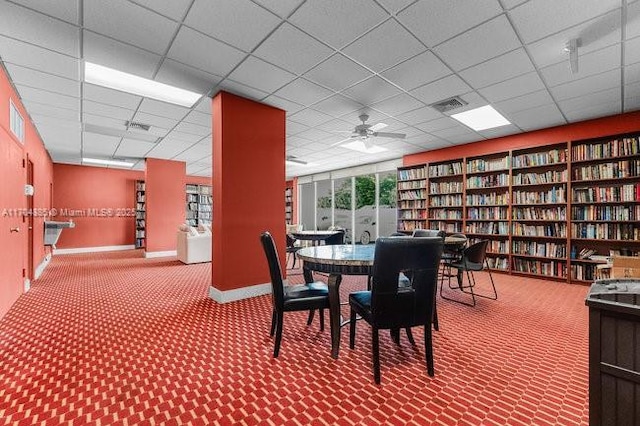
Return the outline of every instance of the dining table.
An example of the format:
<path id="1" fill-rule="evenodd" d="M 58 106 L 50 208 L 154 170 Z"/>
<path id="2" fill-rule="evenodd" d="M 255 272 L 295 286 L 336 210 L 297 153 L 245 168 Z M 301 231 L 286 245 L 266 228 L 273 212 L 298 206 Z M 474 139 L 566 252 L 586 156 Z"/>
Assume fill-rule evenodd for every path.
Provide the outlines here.
<path id="1" fill-rule="evenodd" d="M 313 245 L 318 245 L 322 242 L 335 235 L 344 231 L 326 230 L 306 230 L 302 231 L 289 232 L 289 235 L 296 240 L 311 241 Z"/>
<path id="2" fill-rule="evenodd" d="M 340 309 L 340 300 L 339 289 L 342 279 L 342 275 L 349 275 L 372 276 L 375 250 L 375 244 L 362 245 L 356 244 L 345 244 L 343 245 L 326 245 L 306 247 L 297 251 L 297 257 L 303 261 L 303 273 L 305 282 L 310 283 L 314 281 L 313 276 L 313 271 L 329 274 L 327 282 L 328 286 L 331 340 L 331 357 L 338 358 L 341 334 L 341 327 L 350 321 L 342 321 Z M 454 247 L 466 243 L 466 238 L 454 237 L 445 237 L 444 245 Z"/>

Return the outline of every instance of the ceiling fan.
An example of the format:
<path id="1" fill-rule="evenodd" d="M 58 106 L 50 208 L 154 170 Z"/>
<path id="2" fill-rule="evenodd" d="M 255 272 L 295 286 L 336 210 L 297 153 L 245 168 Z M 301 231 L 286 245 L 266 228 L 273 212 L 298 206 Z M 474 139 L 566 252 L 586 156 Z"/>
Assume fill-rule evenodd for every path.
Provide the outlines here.
<path id="1" fill-rule="evenodd" d="M 407 134 L 399 133 L 394 133 L 380 132 L 378 131 L 388 126 L 383 123 L 378 123 L 374 125 L 368 124 L 366 122 L 369 118 L 368 114 L 364 113 L 359 116 L 359 118 L 362 122 L 362 124 L 357 125 L 352 132 L 352 135 L 348 138 L 332 144 L 331 147 L 338 145 L 351 140 L 362 140 L 366 148 L 370 148 L 372 144 L 371 138 L 376 137 L 382 137 L 400 139 L 404 139 Z"/>

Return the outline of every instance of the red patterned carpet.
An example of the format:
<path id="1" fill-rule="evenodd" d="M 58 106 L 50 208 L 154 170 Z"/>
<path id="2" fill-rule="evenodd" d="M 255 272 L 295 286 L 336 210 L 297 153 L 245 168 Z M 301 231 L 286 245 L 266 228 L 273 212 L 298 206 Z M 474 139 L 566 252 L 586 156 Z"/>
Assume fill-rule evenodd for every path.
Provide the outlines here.
<path id="1" fill-rule="evenodd" d="M 143 259 L 138 251 L 100 254 L 56 256 L 43 275 L 0 322 L 0 417 L 4 424 L 263 424 L 526 425 L 588 425 L 588 351 L 587 308 L 583 305 L 588 287 L 495 274 L 500 300 L 481 300 L 475 309 L 439 299 L 440 331 L 434 333 L 435 378 L 426 376 L 421 332 L 416 332 L 417 348 L 411 346 L 403 333 L 400 348 L 384 332 L 381 336 L 382 385 L 375 386 L 371 370 L 369 326 L 359 321 L 356 350 L 348 350 L 348 333 L 343 333 L 339 360 L 331 359 L 329 330 L 320 333 L 317 320 L 307 328 L 304 313 L 286 314 L 280 358 L 272 359 L 273 341 L 269 338 L 270 296 L 221 305 L 207 298 L 210 264 L 185 266 L 172 259 Z M 343 291 L 365 287 L 363 278 L 345 277 Z M 299 274 L 290 280 L 302 281 Z"/>

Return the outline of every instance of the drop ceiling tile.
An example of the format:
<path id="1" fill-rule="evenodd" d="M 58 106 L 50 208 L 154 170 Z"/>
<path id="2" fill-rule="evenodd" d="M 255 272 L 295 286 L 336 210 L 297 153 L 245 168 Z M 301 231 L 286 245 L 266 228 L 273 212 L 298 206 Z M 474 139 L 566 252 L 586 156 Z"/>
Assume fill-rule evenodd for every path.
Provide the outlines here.
<path id="1" fill-rule="evenodd" d="M 503 12 L 497 0 L 490 0 L 479 2 L 470 2 L 462 0 L 431 2 L 423 1 L 415 3 L 398 14 L 398 19 L 428 46 L 432 47 L 485 21 Z"/>
<path id="2" fill-rule="evenodd" d="M 524 49 L 520 48 L 462 71 L 458 74 L 473 87 L 477 89 L 481 88 L 530 72 L 534 71 L 534 67 Z"/>
<path id="3" fill-rule="evenodd" d="M 150 125 L 152 129 L 157 128 L 168 130 L 174 128 L 180 121 L 168 118 L 159 116 L 138 111 L 133 118 L 133 121 L 142 123 Z"/>
<path id="4" fill-rule="evenodd" d="M 202 159 L 206 156 L 211 154 L 204 149 L 204 145 L 196 144 L 189 148 L 172 158 L 178 161 L 194 162 Z"/>
<path id="5" fill-rule="evenodd" d="M 84 156 L 113 156 L 122 138 L 118 137 L 101 135 L 93 133 L 83 132 L 82 143 L 82 152 Z"/>
<path id="6" fill-rule="evenodd" d="M 185 122 L 196 124 L 209 128 L 209 132 L 211 132 L 212 122 L 212 118 L 211 114 L 207 114 L 196 111 L 191 111 L 184 119 Z"/>
<path id="7" fill-rule="evenodd" d="M 160 56 L 142 50 L 88 31 L 84 31 L 83 40 L 83 46 L 84 60 L 112 68 L 146 78 L 152 78 L 161 58 Z"/>
<path id="8" fill-rule="evenodd" d="M 287 112 L 287 115 L 293 114 L 299 111 L 305 107 L 299 104 L 280 97 L 273 95 L 271 95 L 262 100 L 263 103 L 279 108 Z"/>
<path id="9" fill-rule="evenodd" d="M 531 0 L 515 8 L 509 12 L 514 25 L 525 43 L 530 43 L 549 35 L 581 23 L 587 20 L 620 7 L 620 1 L 616 0 L 567 0 L 560 2 L 553 0 Z M 594 27 L 590 30 L 597 32 L 600 28 Z"/>
<path id="10" fill-rule="evenodd" d="M 454 144 L 459 144 L 478 141 L 484 139 L 482 136 L 466 127 L 462 125 L 458 125 L 458 126 L 436 131 L 430 132 L 435 136 L 448 141 Z"/>
<path id="11" fill-rule="evenodd" d="M 185 20 L 185 24 L 208 35 L 247 52 L 253 50 L 259 42 L 267 36 L 282 20 L 249 0 L 218 0 L 214 2 L 209 0 L 195 0 Z"/>
<path id="12" fill-rule="evenodd" d="M 353 61 L 340 54 L 336 54 L 331 57 L 305 74 L 306 78 L 336 91 L 340 91 L 352 85 L 373 75 L 373 74 Z"/>
<path id="13" fill-rule="evenodd" d="M 288 119 L 286 122 L 286 135 L 289 136 L 297 135 L 298 134 L 309 129 L 309 126 L 298 123 L 294 121 L 292 121 Z"/>
<path id="14" fill-rule="evenodd" d="M 334 2 L 330 2 L 314 0 L 306 2 L 287 20 L 304 31 L 326 42 L 335 48 L 341 48 L 357 38 L 388 17 L 387 13 L 375 3 L 367 0 L 357 0 Z"/>
<path id="15" fill-rule="evenodd" d="M 555 104 L 548 105 L 544 105 L 509 115 L 509 120 L 516 125 L 525 131 L 529 131 L 566 124 L 566 121 Z"/>
<path id="16" fill-rule="evenodd" d="M 53 105 L 57 107 L 78 111 L 80 110 L 80 102 L 79 98 L 55 93 L 44 90 L 29 87 L 16 84 L 16 87 L 20 95 L 23 99 L 49 105 Z"/>
<path id="17" fill-rule="evenodd" d="M 635 64 L 624 67 L 624 78 L 625 84 L 635 83 L 640 81 L 640 63 Z"/>
<path id="18" fill-rule="evenodd" d="M 251 87 L 229 79 L 225 79 L 218 87 L 218 89 L 244 97 L 250 99 L 254 100 L 259 101 L 268 96 L 267 92 Z"/>
<path id="19" fill-rule="evenodd" d="M 182 121 L 175 128 L 176 131 L 193 134 L 199 136 L 204 137 L 211 134 L 211 128 L 209 127 L 202 126 L 195 124 Z"/>
<path id="20" fill-rule="evenodd" d="M 124 0 L 114 0 L 107 2 L 99 0 L 85 0 L 83 9 L 84 13 L 84 27 L 90 30 L 162 55 L 166 50 L 178 27 L 178 24 L 156 13 Z"/>
<path id="21" fill-rule="evenodd" d="M 634 111 L 640 109 L 640 81 L 629 85 L 625 85 L 624 90 L 625 90 L 624 105 L 624 112 L 629 112 Z"/>
<path id="22" fill-rule="evenodd" d="M 451 75 L 417 88 L 411 91 L 411 94 L 426 104 L 431 104 L 448 98 L 466 93 L 472 90 L 472 88 L 456 75 Z"/>
<path id="23" fill-rule="evenodd" d="M 0 34 L 49 49 L 76 58 L 79 56 L 79 31 L 77 27 L 60 21 L 41 14 L 35 13 L 27 9 L 8 2 L 0 2 Z"/>
<path id="24" fill-rule="evenodd" d="M 116 151 L 113 157 L 128 157 L 141 158 L 145 156 L 145 154 L 155 147 L 156 144 L 151 142 L 147 142 L 131 139 L 124 138 L 121 142 Z"/>
<path id="25" fill-rule="evenodd" d="M 578 73 L 572 74 L 568 61 L 552 65 L 541 70 L 541 73 L 548 87 L 552 87 L 589 76 L 620 67 L 621 59 L 621 52 L 620 45 L 614 45 L 598 51 L 580 56 L 578 63 Z"/>
<path id="26" fill-rule="evenodd" d="M 634 64 L 640 62 L 640 37 L 624 42 L 625 48 L 625 64 L 628 65 Z"/>
<path id="27" fill-rule="evenodd" d="M 396 116 L 397 119 L 412 126 L 418 124 L 438 118 L 442 118 L 442 114 L 440 112 L 429 106 L 425 106 Z"/>
<path id="28" fill-rule="evenodd" d="M 507 125 L 481 131 L 476 132 L 485 138 L 489 139 L 501 137 L 521 133 L 521 131 L 516 125 L 510 124 L 512 125 Z"/>
<path id="29" fill-rule="evenodd" d="M 424 46 L 412 35 L 393 19 L 390 19 L 385 22 L 348 46 L 342 52 L 359 63 L 377 72 L 387 69 L 399 63 L 424 51 Z"/>
<path id="30" fill-rule="evenodd" d="M 393 116 L 424 106 L 421 102 L 404 93 L 384 100 L 372 105 L 373 108 L 386 114 Z"/>
<path id="31" fill-rule="evenodd" d="M 174 130 L 167 134 L 166 138 L 173 140 L 187 142 L 194 144 L 203 140 L 203 137 L 187 133 L 179 132 Z"/>
<path id="32" fill-rule="evenodd" d="M 321 101 L 313 105 L 313 109 L 320 111 L 333 116 L 338 117 L 360 109 L 363 105 L 349 98 L 337 94 Z"/>
<path id="33" fill-rule="evenodd" d="M 182 89 L 191 91 L 202 94 L 206 94 L 218 84 L 222 79 L 221 77 L 205 72 L 170 59 L 163 60 L 163 62 L 155 78 L 156 81 L 174 86 Z"/>
<path id="34" fill-rule="evenodd" d="M 482 95 L 492 103 L 534 92 L 544 89 L 545 87 L 537 72 L 531 72 L 500 83 L 495 84 L 479 90 Z"/>
<path id="35" fill-rule="evenodd" d="M 502 15 L 480 26 L 470 30 L 436 47 L 434 51 L 441 59 L 455 70 L 459 71 L 517 48 L 521 45 L 506 16 Z"/>
<path id="36" fill-rule="evenodd" d="M 299 148 L 311 142 L 310 140 L 303 138 L 295 136 L 291 137 L 287 137 L 287 144 L 288 148 L 289 146 Z"/>
<path id="37" fill-rule="evenodd" d="M 284 99 L 303 105 L 308 106 L 313 104 L 326 97 L 331 96 L 333 92 L 314 83 L 301 78 L 299 78 L 276 92 L 275 95 Z"/>
<path id="38" fill-rule="evenodd" d="M 106 88 L 87 83 L 83 83 L 83 99 L 124 108 L 131 110 L 136 110 L 142 100 L 142 97 L 135 95 Z"/>
<path id="39" fill-rule="evenodd" d="M 7 63 L 5 65 L 9 72 L 12 81 L 16 84 L 27 86 L 68 96 L 76 97 L 80 97 L 80 85 L 77 81 L 61 77 L 24 67 Z"/>
<path id="40" fill-rule="evenodd" d="M 177 155 L 181 153 L 191 146 L 191 143 L 187 143 L 182 141 L 173 141 L 164 139 L 153 148 L 152 150 L 148 152 L 147 157 L 153 158 L 170 159 Z"/>
<path id="41" fill-rule="evenodd" d="M 211 109 L 212 99 L 207 97 L 203 97 L 194 107 L 194 110 L 207 114 L 211 116 Z"/>
<path id="42" fill-rule="evenodd" d="M 577 122 L 591 119 L 620 114 L 622 111 L 621 99 L 618 99 L 612 102 L 592 105 L 587 106 L 583 109 L 578 109 L 565 112 L 568 122 Z"/>
<path id="43" fill-rule="evenodd" d="M 459 122 L 449 117 L 443 117 L 437 119 L 415 125 L 415 127 L 423 131 L 433 134 L 435 132 L 460 126 Z"/>
<path id="44" fill-rule="evenodd" d="M 54 2 L 44 2 L 40 0 L 20 0 L 20 4 L 27 7 L 38 11 L 44 14 L 57 18 L 75 25 L 78 25 L 78 4 L 77 0 L 58 0 Z"/>
<path id="45" fill-rule="evenodd" d="M 290 120 L 295 122 L 301 124 L 312 127 L 325 123 L 335 118 L 322 112 L 311 109 L 306 109 L 289 116 Z"/>
<path id="46" fill-rule="evenodd" d="M 636 2 L 632 3 L 628 3 L 627 10 L 626 18 L 627 18 L 625 30 L 625 36 L 627 40 L 640 36 L 640 2 Z"/>
<path id="47" fill-rule="evenodd" d="M 255 2 L 260 4 L 275 13 L 284 18 L 288 17 L 304 0 L 254 0 Z"/>
<path id="48" fill-rule="evenodd" d="M 598 91 L 617 87 L 619 88 L 621 84 L 621 74 L 619 70 L 612 70 L 607 72 L 582 79 L 563 84 L 550 89 L 550 90 L 556 101 L 560 101 L 575 97 L 581 96 Z"/>
<path id="49" fill-rule="evenodd" d="M 384 77 L 408 91 L 420 86 L 428 83 L 445 76 L 451 74 L 451 70 L 439 59 L 431 52 L 424 52 L 382 73 Z"/>
<path id="50" fill-rule="evenodd" d="M 255 57 L 249 57 L 239 65 L 228 77 L 230 79 L 260 90 L 269 93 L 273 92 L 290 82 L 296 77 L 295 75 Z"/>
<path id="51" fill-rule="evenodd" d="M 112 128 L 121 130 L 125 130 L 124 120 L 112 118 L 99 115 L 90 114 L 83 111 L 82 120 L 83 124 L 95 125 L 100 126 Z"/>
<path id="52" fill-rule="evenodd" d="M 72 148 L 80 151 L 80 130 L 71 130 L 67 127 L 51 123 L 39 123 L 37 126 L 38 131 L 40 132 L 47 147 L 64 148 Z"/>
<path id="53" fill-rule="evenodd" d="M 296 135 L 296 136 L 302 138 L 307 139 L 312 142 L 317 142 L 325 140 L 333 136 L 335 136 L 330 133 L 322 130 L 316 129 L 309 129 Z"/>
<path id="54" fill-rule="evenodd" d="M 146 98 L 144 98 L 140 106 L 139 111 L 144 112 L 151 114 L 169 118 L 176 120 L 181 120 L 189 111 L 189 109 L 180 106 L 167 103 Z"/>
<path id="55" fill-rule="evenodd" d="M 43 115 L 37 114 L 30 114 L 31 117 L 34 123 L 39 124 L 43 123 L 57 126 L 58 127 L 69 129 L 71 131 L 81 131 L 82 127 L 81 123 L 78 121 L 68 121 L 63 119 L 52 117 L 48 117 Z"/>
<path id="56" fill-rule="evenodd" d="M 343 130 L 349 130 L 353 129 L 356 125 L 361 124 L 360 116 L 363 114 L 367 114 L 369 117 L 366 123 L 373 124 L 379 123 L 381 122 L 385 122 L 390 119 L 389 115 L 369 108 L 363 108 L 363 109 L 346 114 L 339 118 L 351 124 L 349 128 Z"/>
<path id="57" fill-rule="evenodd" d="M 226 76 L 246 55 L 241 51 L 197 32 L 182 25 L 167 55 L 170 58 L 214 75 Z M 208 54 L 201 54 L 205 52 Z"/>
<path id="58" fill-rule="evenodd" d="M 341 119 L 334 119 L 323 124 L 315 127 L 316 129 L 325 130 L 323 131 L 334 133 L 338 132 L 339 133 L 344 134 L 348 136 L 352 131 L 354 126 L 349 122 L 345 120 Z"/>
<path id="59" fill-rule="evenodd" d="M 507 114 L 521 111 L 535 107 L 552 104 L 554 102 L 548 91 L 546 89 L 512 98 L 493 104 L 494 107 L 503 114 Z"/>
<path id="60" fill-rule="evenodd" d="M 613 88 L 590 94 L 565 100 L 558 102 L 558 105 L 569 121 L 573 122 L 588 118 L 588 113 L 593 113 L 602 116 L 598 111 L 610 110 L 611 107 L 617 105 L 618 111 L 610 114 L 619 114 L 621 110 L 620 88 Z M 599 109 L 599 107 L 605 107 Z"/>
<path id="61" fill-rule="evenodd" d="M 191 0 L 174 0 L 166 2 L 167 1 L 147 0 L 133 0 L 133 2 L 151 9 L 160 14 L 177 21 L 182 21 L 191 3 Z"/>
<path id="62" fill-rule="evenodd" d="M 299 74 L 303 73 L 324 60 L 331 55 L 334 51 L 291 25 L 285 22 L 257 48 L 253 54 L 258 57 L 283 68 Z"/>
<path id="63" fill-rule="evenodd" d="M 131 120 L 135 111 L 113 106 L 95 102 L 91 101 L 83 100 L 83 112 L 88 114 L 92 114 L 111 118 L 121 120 L 122 124 L 124 124 L 124 121 Z"/>
<path id="64" fill-rule="evenodd" d="M 507 10 L 512 9 L 517 6 L 529 0 L 502 0 L 502 3 L 506 11 Z"/>
<path id="65" fill-rule="evenodd" d="M 410 4 L 414 2 L 414 0 L 379 0 L 378 2 L 388 11 L 392 14 L 395 14 L 405 8 Z"/>
<path id="66" fill-rule="evenodd" d="M 9 63 L 34 69 L 40 71 L 75 80 L 79 79 L 78 68 L 78 60 L 73 58 L 19 41 L 2 36 L 0 36 L 0 50 L 2 59 L 5 63 Z"/>
<path id="67" fill-rule="evenodd" d="M 540 68 L 549 65 L 560 62 L 566 62 L 568 59 L 568 55 L 564 50 L 567 42 L 574 38 L 581 38 L 581 44 L 579 51 L 579 55 L 583 55 L 613 44 L 619 43 L 621 38 L 620 26 L 621 16 L 620 10 L 615 10 L 603 16 L 588 21 L 584 23 L 552 35 L 529 45 L 528 50 L 534 63 Z"/>

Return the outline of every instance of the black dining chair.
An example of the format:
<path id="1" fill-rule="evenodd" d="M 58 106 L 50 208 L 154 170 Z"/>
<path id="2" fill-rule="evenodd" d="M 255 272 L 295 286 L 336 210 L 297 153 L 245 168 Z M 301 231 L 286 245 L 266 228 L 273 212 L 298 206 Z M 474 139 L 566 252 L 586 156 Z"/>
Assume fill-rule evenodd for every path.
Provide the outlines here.
<path id="1" fill-rule="evenodd" d="M 288 266 L 289 262 L 289 258 L 293 257 L 293 262 L 291 268 L 295 270 L 296 261 L 297 259 L 296 254 L 302 247 L 296 245 L 296 239 L 289 234 L 286 234 L 286 243 L 287 263 Z"/>
<path id="2" fill-rule="evenodd" d="M 334 229 L 337 233 L 330 236 L 324 240 L 324 244 L 327 245 L 340 245 L 344 244 L 345 240 L 345 230 L 343 229 Z"/>
<path id="3" fill-rule="evenodd" d="M 284 286 L 281 269 L 276 248 L 271 234 L 266 231 L 261 234 L 261 240 L 269 267 L 272 287 L 272 316 L 270 336 L 276 335 L 273 358 L 278 357 L 282 336 L 284 312 L 299 311 L 309 311 L 308 325 L 312 320 L 314 311 L 319 309 L 320 325 L 320 330 L 324 331 L 324 310 L 329 308 L 328 286 L 321 282 L 314 282 L 300 285 Z"/>
<path id="4" fill-rule="evenodd" d="M 415 229 L 412 234 L 412 237 L 439 237 L 443 239 L 444 239 L 446 235 L 445 231 L 428 229 Z"/>
<path id="5" fill-rule="evenodd" d="M 456 286 L 452 287 L 450 281 L 450 277 L 455 274 L 449 274 L 449 287 L 454 289 L 458 289 L 462 292 L 471 295 L 472 302 L 470 303 L 463 300 L 448 297 L 444 296 L 443 290 L 444 280 L 441 280 L 440 291 L 440 296 L 444 299 L 464 304 L 470 306 L 476 306 L 476 297 L 481 297 L 493 300 L 497 300 L 498 296 L 486 255 L 488 240 L 482 240 L 462 250 L 460 258 L 447 262 L 448 267 L 457 269 L 461 273 L 466 272 L 467 281 L 466 285 L 461 277 Z M 476 283 L 474 272 L 485 270 L 486 267 L 492 288 L 492 293 L 486 294 L 480 294 L 475 291 Z"/>
<path id="6" fill-rule="evenodd" d="M 350 349 L 355 347 L 356 321 L 358 315 L 372 326 L 372 358 L 375 383 L 380 384 L 379 333 L 381 329 L 397 330 L 404 328 L 411 344 L 416 345 L 411 332 L 411 327 L 422 325 L 424 329 L 425 353 L 428 374 L 433 377 L 434 369 L 431 326 L 432 324 L 434 301 L 437 288 L 437 277 L 443 246 L 442 239 L 438 238 L 379 238 L 376 242 L 373 269 L 373 282 L 371 291 L 354 292 L 349 295 L 349 303 L 351 308 L 350 323 Z M 411 287 L 398 287 L 399 274 L 403 271 L 410 271 Z"/>

